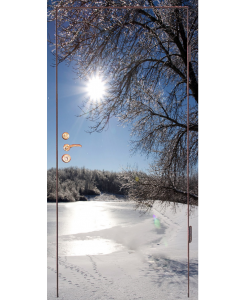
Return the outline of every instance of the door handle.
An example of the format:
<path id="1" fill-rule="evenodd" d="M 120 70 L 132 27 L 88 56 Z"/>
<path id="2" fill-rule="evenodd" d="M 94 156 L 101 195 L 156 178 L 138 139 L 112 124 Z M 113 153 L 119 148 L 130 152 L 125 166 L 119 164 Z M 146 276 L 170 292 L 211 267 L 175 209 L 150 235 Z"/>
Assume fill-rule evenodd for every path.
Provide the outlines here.
<path id="1" fill-rule="evenodd" d="M 83 147 L 79 144 L 75 144 L 69 145 L 70 144 L 65 144 L 63 147 L 63 148 L 65 151 L 69 151 L 71 149 L 69 148 L 76 147 Z"/>

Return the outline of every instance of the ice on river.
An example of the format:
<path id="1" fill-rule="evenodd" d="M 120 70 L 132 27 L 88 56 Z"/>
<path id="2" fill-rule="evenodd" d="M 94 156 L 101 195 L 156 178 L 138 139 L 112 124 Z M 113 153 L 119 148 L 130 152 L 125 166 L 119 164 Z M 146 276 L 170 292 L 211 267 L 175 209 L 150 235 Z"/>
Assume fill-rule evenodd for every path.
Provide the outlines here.
<path id="1" fill-rule="evenodd" d="M 135 300 L 187 299 L 187 205 L 177 204 L 175 212 L 172 206 L 167 206 L 163 212 L 157 202 L 148 214 L 141 214 L 139 210 L 135 210 L 134 204 L 130 202 L 118 201 L 87 201 L 89 202 L 59 203 L 59 299 L 80 300 L 98 299 L 103 300 Z M 56 299 L 55 220 L 55 204 L 47 204 L 48 212 L 48 300 Z M 192 241 L 190 245 L 190 299 L 198 299 L 198 239 L 197 235 L 198 229 L 198 209 L 194 207 L 190 215 L 190 224 L 193 228 Z"/>

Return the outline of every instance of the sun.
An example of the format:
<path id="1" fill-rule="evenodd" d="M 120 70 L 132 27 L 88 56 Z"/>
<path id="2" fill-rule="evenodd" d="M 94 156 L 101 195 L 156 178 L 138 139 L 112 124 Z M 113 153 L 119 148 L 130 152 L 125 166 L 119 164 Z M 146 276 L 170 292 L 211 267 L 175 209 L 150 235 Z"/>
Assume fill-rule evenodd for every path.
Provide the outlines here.
<path id="1" fill-rule="evenodd" d="M 94 75 L 96 76 L 91 77 L 88 81 L 86 88 L 87 93 L 91 100 L 95 101 L 99 101 L 104 97 L 106 93 L 106 88 L 105 83 L 98 75 Z"/>

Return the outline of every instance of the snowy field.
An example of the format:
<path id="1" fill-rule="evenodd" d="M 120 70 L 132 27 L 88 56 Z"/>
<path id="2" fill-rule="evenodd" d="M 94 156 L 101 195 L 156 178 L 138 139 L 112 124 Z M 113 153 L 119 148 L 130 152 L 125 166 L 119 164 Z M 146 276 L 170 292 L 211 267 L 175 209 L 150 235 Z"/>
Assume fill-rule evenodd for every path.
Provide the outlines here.
<path id="1" fill-rule="evenodd" d="M 118 201 L 102 195 L 94 201 L 69 203 L 59 203 L 59 299 L 80 300 L 98 299 L 103 300 L 133 300 L 137 299 L 150 300 L 161 300 L 188 299 L 187 294 L 187 205 L 176 205 L 176 212 L 171 205 L 162 210 L 157 203 L 149 213 L 142 215 L 139 210 L 135 211 L 133 202 Z M 55 204 L 48 202 L 48 275 L 48 300 L 56 299 L 55 242 Z M 190 299 L 198 299 L 198 208 L 193 207 L 190 217 L 190 224 L 193 228 L 193 240 L 190 246 Z"/>

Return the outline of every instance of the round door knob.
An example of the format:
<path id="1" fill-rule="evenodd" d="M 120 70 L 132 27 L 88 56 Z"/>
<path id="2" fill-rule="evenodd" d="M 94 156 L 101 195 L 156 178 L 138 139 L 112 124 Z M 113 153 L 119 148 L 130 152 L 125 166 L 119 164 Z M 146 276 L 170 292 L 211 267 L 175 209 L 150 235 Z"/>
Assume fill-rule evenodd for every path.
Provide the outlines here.
<path id="1" fill-rule="evenodd" d="M 71 156 L 67 154 L 65 154 L 62 156 L 62 160 L 65 164 L 66 163 L 70 162 L 71 158 Z"/>

